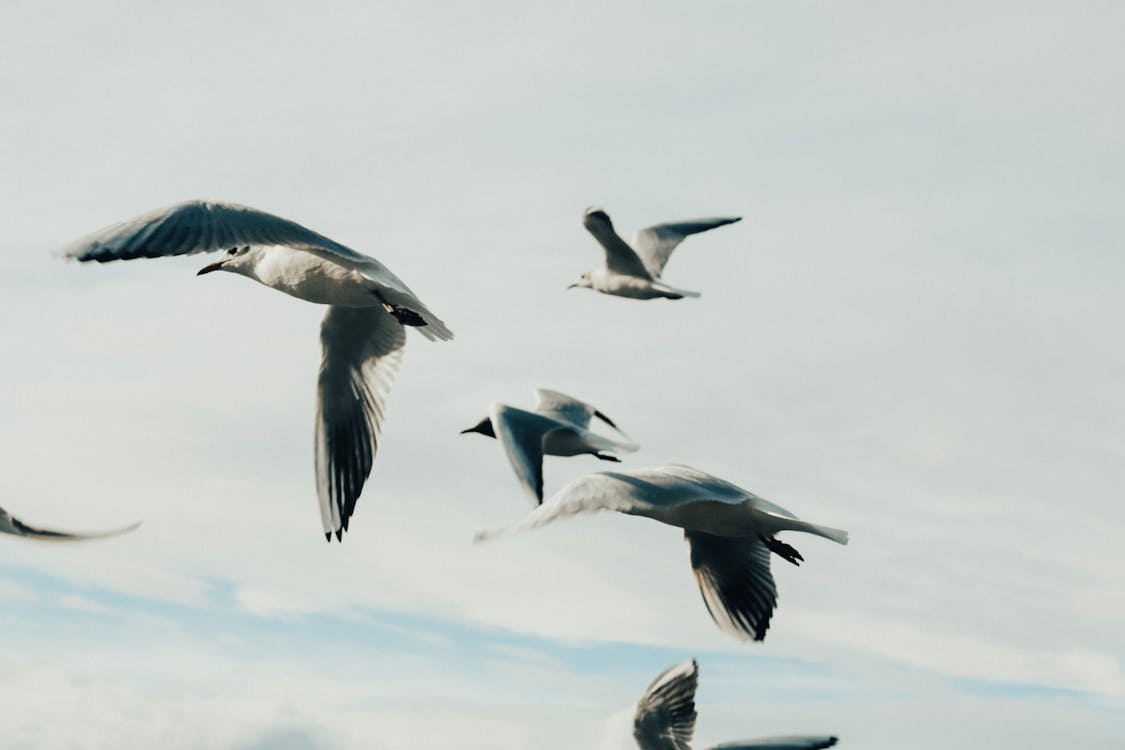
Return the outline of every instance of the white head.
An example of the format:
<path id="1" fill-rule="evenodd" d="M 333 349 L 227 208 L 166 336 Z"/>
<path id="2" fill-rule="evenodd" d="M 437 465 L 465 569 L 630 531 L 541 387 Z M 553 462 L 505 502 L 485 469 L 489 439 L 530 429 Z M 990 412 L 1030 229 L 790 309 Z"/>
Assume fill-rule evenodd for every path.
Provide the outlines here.
<path id="1" fill-rule="evenodd" d="M 582 288 L 593 288 L 592 272 L 585 272 L 573 284 L 568 285 L 567 289 L 579 287 Z"/>
<path id="2" fill-rule="evenodd" d="M 225 250 L 217 261 L 206 266 L 198 271 L 196 275 L 201 275 L 215 271 L 222 270 L 251 276 L 251 271 L 255 265 L 260 251 L 246 244 L 245 246 L 235 246 Z"/>

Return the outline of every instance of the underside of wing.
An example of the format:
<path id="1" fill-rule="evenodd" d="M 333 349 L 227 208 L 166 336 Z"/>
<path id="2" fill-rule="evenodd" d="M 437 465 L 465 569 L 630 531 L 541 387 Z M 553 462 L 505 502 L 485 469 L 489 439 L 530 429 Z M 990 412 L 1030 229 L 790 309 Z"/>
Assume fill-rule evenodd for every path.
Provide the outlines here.
<path id="1" fill-rule="evenodd" d="M 614 272 L 648 279 L 650 275 L 638 254 L 617 234 L 608 215 L 601 208 L 591 207 L 583 215 L 583 226 L 594 236 L 604 249 L 607 269 Z"/>
<path id="2" fill-rule="evenodd" d="M 490 416 L 497 438 L 503 447 L 512 468 L 521 484 L 531 496 L 536 505 L 542 504 L 543 495 L 543 442 L 548 433 L 560 429 L 567 429 L 565 425 L 549 417 L 497 403 L 491 406 Z"/>
<path id="3" fill-rule="evenodd" d="M 126 527 L 102 532 L 86 533 L 80 533 L 66 532 L 38 527 L 29 525 L 0 508 L 0 533 L 4 533 L 47 541 L 81 541 L 118 536 L 134 530 L 140 526 L 139 522 Z"/>
<path id="4" fill-rule="evenodd" d="M 822 735 L 798 736 L 781 736 L 723 743 L 708 749 L 711 750 L 818 750 L 835 746 L 839 740 L 836 736 Z"/>
<path id="5" fill-rule="evenodd" d="M 634 736 L 641 750 L 689 750 L 697 716 L 694 699 L 698 684 L 698 664 L 692 659 L 680 663 L 662 673 L 646 690 L 638 701 L 634 721 Z"/>
<path id="6" fill-rule="evenodd" d="M 72 243 L 61 251 L 62 255 L 84 262 L 91 261 L 101 262 L 205 253 L 235 247 L 281 245 L 330 256 L 360 264 L 372 259 L 290 220 L 256 209 L 232 203 L 193 200 L 156 210 L 102 229 Z"/>
<path id="7" fill-rule="evenodd" d="M 639 230 L 634 235 L 634 248 L 647 269 L 656 278 L 660 278 L 665 267 L 674 249 L 688 236 L 739 221 L 742 217 L 716 217 L 653 225 Z"/>
<path id="8" fill-rule="evenodd" d="M 406 333 L 403 326 L 381 307 L 355 308 L 331 306 L 322 323 L 323 360 L 318 380 L 317 411 L 315 435 L 317 488 L 325 534 L 330 539 L 332 532 L 341 540 L 372 468 L 381 430 L 386 399 L 402 359 Z"/>
<path id="9" fill-rule="evenodd" d="M 537 400 L 535 411 L 546 416 L 570 423 L 584 429 L 588 428 L 595 411 L 594 407 L 587 403 L 557 391 L 546 389 L 535 389 Z"/>
<path id="10" fill-rule="evenodd" d="M 764 640 L 777 601 L 777 591 L 770 569 L 770 552 L 760 539 L 753 537 L 722 537 L 695 531 L 685 531 L 685 538 L 690 547 L 691 564 L 705 604 L 714 621 L 722 630 L 739 639 Z"/>

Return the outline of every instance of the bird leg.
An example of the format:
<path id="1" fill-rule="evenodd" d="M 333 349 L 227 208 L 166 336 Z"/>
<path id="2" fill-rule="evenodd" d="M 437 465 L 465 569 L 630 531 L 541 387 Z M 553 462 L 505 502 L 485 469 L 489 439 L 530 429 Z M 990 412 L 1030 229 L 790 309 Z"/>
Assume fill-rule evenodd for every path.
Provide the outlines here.
<path id="1" fill-rule="evenodd" d="M 407 308 L 401 307 L 390 303 L 377 291 L 372 292 L 380 302 L 386 311 L 391 314 L 403 325 L 419 327 L 428 325 L 426 320 L 419 314 Z"/>
<path id="2" fill-rule="evenodd" d="M 768 549 L 792 564 L 799 566 L 800 562 L 804 560 L 803 556 L 793 547 L 772 537 L 759 537 Z"/>
<path id="3" fill-rule="evenodd" d="M 604 461 L 616 462 L 620 463 L 621 459 L 611 455 L 600 453 L 594 453 L 593 455 L 597 458 Z"/>

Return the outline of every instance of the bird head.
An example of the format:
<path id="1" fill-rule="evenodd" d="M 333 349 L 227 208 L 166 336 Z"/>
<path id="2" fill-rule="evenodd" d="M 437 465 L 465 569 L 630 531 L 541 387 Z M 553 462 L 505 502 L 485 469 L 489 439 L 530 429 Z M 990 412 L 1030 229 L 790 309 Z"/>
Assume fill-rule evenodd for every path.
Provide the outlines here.
<path id="1" fill-rule="evenodd" d="M 220 270 L 245 274 L 250 267 L 254 264 L 256 253 L 252 252 L 251 245 L 235 246 L 223 251 L 222 255 L 219 260 L 204 267 L 198 271 L 197 276 Z"/>
<path id="2" fill-rule="evenodd" d="M 585 272 L 573 284 L 568 285 L 567 289 L 579 287 L 580 288 L 592 288 L 593 285 L 591 272 Z"/>
<path id="3" fill-rule="evenodd" d="M 485 417 L 475 425 L 466 429 L 462 430 L 460 434 L 477 433 L 490 437 L 496 438 L 490 417 Z"/>

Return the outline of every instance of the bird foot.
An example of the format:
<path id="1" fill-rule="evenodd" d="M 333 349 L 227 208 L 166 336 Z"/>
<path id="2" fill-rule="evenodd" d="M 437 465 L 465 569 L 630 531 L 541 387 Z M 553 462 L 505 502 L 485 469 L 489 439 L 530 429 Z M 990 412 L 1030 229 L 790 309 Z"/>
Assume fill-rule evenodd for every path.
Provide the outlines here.
<path id="1" fill-rule="evenodd" d="M 803 556 L 793 547 L 772 537 L 762 537 L 761 539 L 768 549 L 792 564 L 799 566 L 800 562 L 804 560 Z"/>
<path id="2" fill-rule="evenodd" d="M 620 463 L 621 459 L 611 455 L 599 453 L 592 454 L 597 458 L 604 461 L 615 462 Z"/>
<path id="3" fill-rule="evenodd" d="M 400 323 L 404 325 L 417 327 L 426 326 L 427 322 L 421 315 L 409 309 L 384 303 L 384 308 L 397 319 Z"/>

